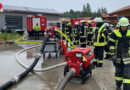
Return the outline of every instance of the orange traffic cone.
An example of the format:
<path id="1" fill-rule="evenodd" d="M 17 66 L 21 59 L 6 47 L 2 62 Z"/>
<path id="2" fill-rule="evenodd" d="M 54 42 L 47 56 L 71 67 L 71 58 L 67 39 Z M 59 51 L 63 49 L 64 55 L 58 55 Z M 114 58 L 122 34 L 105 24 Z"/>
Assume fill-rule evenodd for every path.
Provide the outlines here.
<path id="1" fill-rule="evenodd" d="M 3 44 L 3 40 L 1 36 L 1 40 L 0 44 Z"/>
<path id="2" fill-rule="evenodd" d="M 9 38 L 7 36 L 7 40 L 6 43 L 9 44 Z"/>

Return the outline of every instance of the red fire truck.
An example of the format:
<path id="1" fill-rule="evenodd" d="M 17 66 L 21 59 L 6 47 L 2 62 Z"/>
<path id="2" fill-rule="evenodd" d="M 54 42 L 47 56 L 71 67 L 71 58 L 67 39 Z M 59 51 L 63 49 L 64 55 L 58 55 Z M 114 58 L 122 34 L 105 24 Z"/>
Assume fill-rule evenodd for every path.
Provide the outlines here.
<path id="1" fill-rule="evenodd" d="M 36 16 L 38 17 L 32 16 L 28 16 L 27 19 L 27 31 L 32 31 L 35 25 L 38 24 L 40 27 L 42 32 L 43 31 L 44 31 L 46 27 L 46 17 L 44 16 Z"/>

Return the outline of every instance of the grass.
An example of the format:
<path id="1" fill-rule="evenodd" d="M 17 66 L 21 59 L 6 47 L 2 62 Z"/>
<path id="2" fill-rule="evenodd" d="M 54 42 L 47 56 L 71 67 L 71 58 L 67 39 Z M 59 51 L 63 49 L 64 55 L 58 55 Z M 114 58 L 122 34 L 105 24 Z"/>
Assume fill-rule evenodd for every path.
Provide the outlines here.
<path id="1" fill-rule="evenodd" d="M 9 40 L 13 40 L 18 38 L 22 35 L 19 35 L 19 34 L 15 32 L 11 33 L 8 33 L 4 32 L 6 33 L 1 33 L 0 36 L 0 40 L 2 38 L 5 43 L 7 40 L 7 36 Z"/>

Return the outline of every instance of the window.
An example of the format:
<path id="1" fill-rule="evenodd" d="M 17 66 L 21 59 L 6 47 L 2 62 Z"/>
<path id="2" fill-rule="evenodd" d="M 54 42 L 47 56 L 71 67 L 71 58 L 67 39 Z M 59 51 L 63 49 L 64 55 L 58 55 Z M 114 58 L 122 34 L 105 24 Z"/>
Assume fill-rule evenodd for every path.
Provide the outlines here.
<path id="1" fill-rule="evenodd" d="M 23 20 L 22 16 L 16 16 L 10 15 L 6 15 L 5 18 L 5 24 L 6 22 L 5 26 L 15 26 L 19 28 L 20 29 L 24 28 L 23 27 Z"/>

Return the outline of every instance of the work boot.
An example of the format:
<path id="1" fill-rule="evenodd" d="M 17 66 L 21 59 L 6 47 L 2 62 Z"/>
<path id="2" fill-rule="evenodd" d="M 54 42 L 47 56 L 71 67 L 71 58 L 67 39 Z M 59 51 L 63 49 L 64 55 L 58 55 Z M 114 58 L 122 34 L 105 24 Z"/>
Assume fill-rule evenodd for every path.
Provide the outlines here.
<path id="1" fill-rule="evenodd" d="M 97 62 L 94 61 L 93 64 L 96 65 L 97 65 Z"/>
<path id="2" fill-rule="evenodd" d="M 99 63 L 95 66 L 98 67 L 102 67 L 103 64 Z"/>
<path id="3" fill-rule="evenodd" d="M 109 59 L 109 55 L 107 53 L 106 56 L 104 59 Z"/>
<path id="4" fill-rule="evenodd" d="M 89 43 L 88 41 L 87 45 L 91 44 Z"/>

